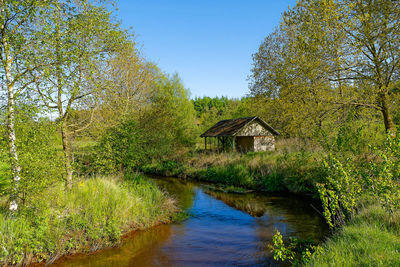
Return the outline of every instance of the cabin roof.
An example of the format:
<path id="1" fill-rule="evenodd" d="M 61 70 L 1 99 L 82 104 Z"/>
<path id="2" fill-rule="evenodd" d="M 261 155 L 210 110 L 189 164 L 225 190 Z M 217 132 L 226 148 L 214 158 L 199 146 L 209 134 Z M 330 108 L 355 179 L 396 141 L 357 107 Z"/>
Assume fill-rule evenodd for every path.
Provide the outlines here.
<path id="1" fill-rule="evenodd" d="M 255 115 L 254 117 L 247 117 L 234 119 L 224 120 L 220 121 L 210 128 L 200 136 L 203 137 L 208 137 L 229 136 L 234 136 L 242 129 L 252 121 L 256 121 L 265 128 L 273 134 L 275 135 L 279 135 L 279 133 L 264 121 Z"/>

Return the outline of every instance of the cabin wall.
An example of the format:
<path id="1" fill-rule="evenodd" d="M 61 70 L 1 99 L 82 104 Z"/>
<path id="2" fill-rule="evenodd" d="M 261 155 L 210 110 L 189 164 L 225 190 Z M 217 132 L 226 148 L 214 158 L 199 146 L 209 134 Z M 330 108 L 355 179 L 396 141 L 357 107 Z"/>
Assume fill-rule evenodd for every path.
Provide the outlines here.
<path id="1" fill-rule="evenodd" d="M 274 136 L 255 136 L 254 139 L 254 150 L 255 152 L 262 151 L 271 151 L 275 150 L 275 140 Z"/>
<path id="2" fill-rule="evenodd" d="M 250 123 L 235 135 L 238 136 L 274 136 L 270 132 L 257 122 L 255 121 L 254 121 Z"/>

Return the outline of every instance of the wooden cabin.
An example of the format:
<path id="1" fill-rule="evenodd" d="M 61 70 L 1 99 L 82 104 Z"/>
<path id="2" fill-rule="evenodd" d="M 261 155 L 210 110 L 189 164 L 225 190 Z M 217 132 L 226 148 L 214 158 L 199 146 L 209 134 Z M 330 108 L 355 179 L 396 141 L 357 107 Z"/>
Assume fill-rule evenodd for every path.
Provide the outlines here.
<path id="1" fill-rule="evenodd" d="M 249 117 L 226 120 L 223 120 L 217 123 L 200 136 L 205 138 L 205 151 L 213 147 L 220 151 L 231 150 L 243 153 L 251 151 L 257 152 L 260 151 L 271 151 L 275 149 L 275 136 L 279 135 L 279 133 L 259 117 L 255 116 L 256 117 Z"/>

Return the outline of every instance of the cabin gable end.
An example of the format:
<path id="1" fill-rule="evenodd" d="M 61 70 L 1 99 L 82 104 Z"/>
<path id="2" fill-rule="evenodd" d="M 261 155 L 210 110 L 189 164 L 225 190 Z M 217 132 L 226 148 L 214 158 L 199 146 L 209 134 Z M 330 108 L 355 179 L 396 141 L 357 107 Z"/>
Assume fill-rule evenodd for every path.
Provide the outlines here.
<path id="1" fill-rule="evenodd" d="M 273 136 L 273 135 L 267 128 L 262 125 L 256 120 L 254 120 L 241 129 L 236 135 L 237 136 Z"/>

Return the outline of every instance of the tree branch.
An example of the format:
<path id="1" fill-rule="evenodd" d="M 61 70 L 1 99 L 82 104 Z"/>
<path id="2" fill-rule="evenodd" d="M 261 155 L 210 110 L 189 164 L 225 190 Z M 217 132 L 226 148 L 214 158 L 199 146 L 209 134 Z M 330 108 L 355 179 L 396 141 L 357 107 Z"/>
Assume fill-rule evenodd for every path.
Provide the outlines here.
<path id="1" fill-rule="evenodd" d="M 365 103 L 353 102 L 338 102 L 334 101 L 332 102 L 328 101 L 327 103 L 332 104 L 345 105 L 358 106 L 362 106 L 372 108 L 377 110 L 382 111 L 382 108 L 380 106 L 372 104 Z"/>

